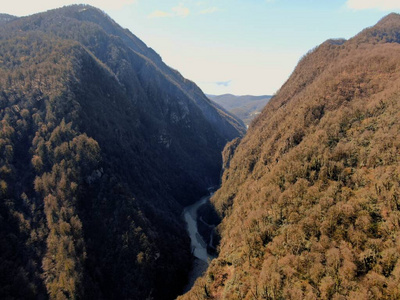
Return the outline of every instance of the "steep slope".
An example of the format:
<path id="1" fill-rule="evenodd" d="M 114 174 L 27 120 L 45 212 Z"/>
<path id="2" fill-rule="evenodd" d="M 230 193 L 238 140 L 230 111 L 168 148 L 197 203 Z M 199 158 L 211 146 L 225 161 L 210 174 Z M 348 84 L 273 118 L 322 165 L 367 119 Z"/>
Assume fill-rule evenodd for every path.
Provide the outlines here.
<path id="1" fill-rule="evenodd" d="M 215 102 L 231 113 L 237 116 L 248 126 L 251 122 L 262 110 L 271 98 L 272 97 L 267 95 L 261 96 L 253 96 L 249 95 L 241 96 L 237 96 L 230 94 L 226 94 L 222 95 L 208 95 L 208 98 Z"/>
<path id="2" fill-rule="evenodd" d="M 243 132 L 242 124 L 235 117 L 230 115 L 223 111 L 205 96 L 199 88 L 192 82 L 184 78 L 177 72 L 163 63 L 160 56 L 129 31 L 121 27 L 105 14 L 99 10 L 89 6 L 82 6 L 75 6 L 65 7 L 61 10 L 55 10 L 40 14 L 30 16 L 28 20 L 22 18 L 8 27 L 15 29 L 23 27 L 27 27 L 31 30 L 39 30 L 49 34 L 53 34 L 63 39 L 72 39 L 77 41 L 88 48 L 97 58 L 108 66 L 117 76 L 120 75 L 120 80 L 127 80 L 131 74 L 127 73 L 123 54 L 130 50 L 136 55 L 135 61 L 142 60 L 141 64 L 151 64 L 147 68 L 152 69 L 163 76 L 169 83 L 180 89 L 190 101 L 195 103 L 201 110 L 204 116 L 211 124 L 215 125 L 219 133 L 232 139 L 237 136 L 237 131 Z M 132 85 L 131 82 L 121 82 L 126 85 Z M 153 75 L 150 73 L 146 73 L 142 76 L 148 76 Z M 114 50 L 117 47 L 123 47 L 118 51 Z M 81 28 L 78 31 L 74 30 L 77 26 Z"/>
<path id="3" fill-rule="evenodd" d="M 256 119 L 239 145 L 232 144 L 224 151 L 226 158 L 231 158 L 224 173 L 222 186 L 212 199 L 223 220 L 220 229 L 222 237 L 219 257 L 212 262 L 207 272 L 184 299 L 400 299 L 400 204 L 399 200 L 400 188 L 400 15 L 391 14 L 372 27 L 365 30 L 350 40 L 329 40 L 310 52 L 302 59 L 289 79 L 267 105 L 261 115 Z M 230 153 L 237 147 L 232 159 Z"/>
<path id="4" fill-rule="evenodd" d="M 166 66 L 155 52 L 126 30 L 121 28 L 102 12 L 89 6 L 68 7 L 10 21 L 0 26 L 0 288 L 0 298 L 36 299 L 40 298 L 139 299 L 173 299 L 182 289 L 191 263 L 190 244 L 180 217 L 182 208 L 204 193 L 207 187 L 218 182 L 222 163 L 220 153 L 225 143 L 244 132 L 240 122 L 211 103 L 194 84 Z"/>

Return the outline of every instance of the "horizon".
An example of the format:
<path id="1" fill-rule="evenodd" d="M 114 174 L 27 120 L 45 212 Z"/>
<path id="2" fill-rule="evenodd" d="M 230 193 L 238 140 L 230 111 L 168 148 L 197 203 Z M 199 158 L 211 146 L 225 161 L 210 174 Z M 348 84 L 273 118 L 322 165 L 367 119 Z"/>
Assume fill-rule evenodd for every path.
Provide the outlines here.
<path id="1" fill-rule="evenodd" d="M 180 1 L 168 0 L 162 2 L 154 0 L 116 0 L 111 3 L 104 0 L 89 0 L 84 3 L 100 8 L 120 25 L 129 30 L 160 55 L 165 63 L 178 71 L 186 78 L 196 83 L 208 95 L 232 94 L 238 96 L 252 95 L 256 96 L 274 95 L 290 76 L 300 59 L 309 51 L 329 39 L 345 38 L 349 39 L 365 28 L 375 25 L 380 19 L 392 12 L 399 13 L 400 4 L 393 0 L 340 0 L 324 3 L 314 0 L 291 1 L 287 0 L 253 0 L 249 2 L 221 0 L 184 0 Z M 17 0 L 3 5 L 2 13 L 20 16 L 28 15 L 81 2 L 72 0 L 58 0 L 54 1 L 44 0 L 29 2 L 25 0 Z"/>

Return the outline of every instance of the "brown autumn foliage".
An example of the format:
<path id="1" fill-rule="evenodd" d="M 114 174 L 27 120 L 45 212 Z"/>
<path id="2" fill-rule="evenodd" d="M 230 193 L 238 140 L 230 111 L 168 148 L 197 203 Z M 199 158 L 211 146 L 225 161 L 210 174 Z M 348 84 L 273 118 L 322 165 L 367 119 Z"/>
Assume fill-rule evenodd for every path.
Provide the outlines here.
<path id="1" fill-rule="evenodd" d="M 289 79 L 254 122 L 236 150 L 223 176 L 222 186 L 216 193 L 212 200 L 223 219 L 219 228 L 222 238 L 218 258 L 212 261 L 206 273 L 182 299 L 400 299 L 400 293 L 400 48 L 400 16 L 392 13 L 373 27 L 367 29 L 348 41 L 327 41 L 309 53 L 302 59 Z"/>

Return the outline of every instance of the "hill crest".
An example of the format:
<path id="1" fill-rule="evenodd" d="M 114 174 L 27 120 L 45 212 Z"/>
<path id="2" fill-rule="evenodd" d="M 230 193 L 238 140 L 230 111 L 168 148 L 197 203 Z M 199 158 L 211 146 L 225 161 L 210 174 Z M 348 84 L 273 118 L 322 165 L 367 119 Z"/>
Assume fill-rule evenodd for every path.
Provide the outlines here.
<path id="1" fill-rule="evenodd" d="M 400 114 L 400 46 L 399 42 L 400 24 L 398 15 L 391 15 L 343 43 L 323 43 L 303 57 L 288 80 L 252 124 L 232 155 L 232 147 L 225 151 L 229 162 L 223 176 L 222 185 L 211 200 L 224 220 L 219 228 L 222 236 L 219 257 L 212 262 L 207 272 L 183 299 L 190 299 L 199 295 L 216 299 L 254 298 L 271 299 L 382 299 L 399 298 L 400 261 L 398 240 L 392 238 L 400 233 L 397 195 L 400 191 L 400 143 L 398 138 Z"/>
<path id="2" fill-rule="evenodd" d="M 0 298 L 19 298 L 23 299 L 52 298 L 120 299 L 175 298 L 185 283 L 191 262 L 190 243 L 180 216 L 183 208 L 207 192 L 207 188 L 218 183 L 222 163 L 221 152 L 226 142 L 245 131 L 241 122 L 209 101 L 197 86 L 164 64 L 157 54 L 127 30 L 123 29 L 101 11 L 88 6 L 76 5 L 12 20 L 0 26 L 0 198 L 0 273 L 9 275 L 0 277 Z"/>

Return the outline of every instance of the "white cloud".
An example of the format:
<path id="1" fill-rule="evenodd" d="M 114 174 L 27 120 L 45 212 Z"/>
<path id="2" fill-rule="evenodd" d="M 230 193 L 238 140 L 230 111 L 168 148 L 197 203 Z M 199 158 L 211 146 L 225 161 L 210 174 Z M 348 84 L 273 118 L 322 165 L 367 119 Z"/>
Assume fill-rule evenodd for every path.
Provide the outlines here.
<path id="1" fill-rule="evenodd" d="M 217 12 L 219 9 L 216 7 L 210 7 L 208 8 L 201 11 L 200 10 L 200 14 L 211 14 Z"/>
<path id="2" fill-rule="evenodd" d="M 161 11 L 162 10 L 157 10 L 151 13 L 148 17 L 150 18 L 154 18 L 173 17 L 187 17 L 190 13 L 190 9 L 184 6 L 183 3 L 182 3 L 177 6 L 172 8 L 171 7 L 171 12 Z"/>
<path id="3" fill-rule="evenodd" d="M 163 11 L 158 10 L 153 12 L 147 17 L 152 18 L 159 18 L 168 17 L 172 17 L 172 15 L 173 14 Z"/>
<path id="4" fill-rule="evenodd" d="M 28 15 L 44 11 L 51 9 L 58 8 L 66 5 L 77 4 L 85 3 L 99 8 L 105 10 L 117 10 L 123 7 L 137 2 L 139 0 L 111 0 L 113 1 L 105 0 L 84 0 L 86 1 L 78 0 L 38 0 L 34 1 L 24 0 L 16 0 L 14 1 L 3 1 L 1 8 L 1 12 L 19 16 Z"/>
<path id="5" fill-rule="evenodd" d="M 186 17 L 190 14 L 190 10 L 181 3 L 177 6 L 172 8 L 172 10 L 176 16 L 182 17 Z"/>
<path id="6" fill-rule="evenodd" d="M 233 80 L 229 80 L 227 81 L 219 81 L 215 82 L 216 85 L 221 86 L 227 87 L 231 85 L 232 81 Z"/>
<path id="7" fill-rule="evenodd" d="M 377 9 L 385 11 L 400 9 L 400 1 L 398 0 L 347 0 L 346 4 L 348 8 L 356 10 L 373 9 Z"/>
<path id="8" fill-rule="evenodd" d="M 107 9 L 111 9 L 115 10 L 120 9 L 125 6 L 136 3 L 139 1 L 137 0 L 115 0 L 111 1 L 107 0 L 85 0 L 85 3 L 88 4 L 101 8 Z M 78 0 L 77 3 L 80 3 L 83 2 Z"/>

